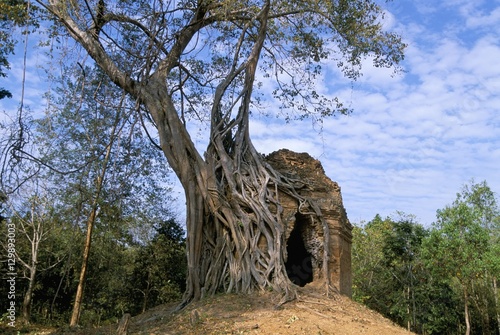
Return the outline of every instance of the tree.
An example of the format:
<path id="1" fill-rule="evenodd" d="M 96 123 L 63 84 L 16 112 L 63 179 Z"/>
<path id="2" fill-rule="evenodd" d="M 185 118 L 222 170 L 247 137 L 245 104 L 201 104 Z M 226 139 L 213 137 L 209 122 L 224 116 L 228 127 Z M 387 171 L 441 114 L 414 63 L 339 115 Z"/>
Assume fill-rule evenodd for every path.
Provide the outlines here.
<path id="1" fill-rule="evenodd" d="M 425 229 L 420 225 L 416 223 L 414 217 L 398 212 L 398 219 L 389 218 L 383 219 L 378 215 L 363 227 L 358 227 L 353 235 L 353 265 L 355 288 L 355 299 L 369 306 L 411 330 L 416 330 L 417 326 L 417 277 L 419 277 L 419 257 L 421 242 L 425 234 Z"/>
<path id="2" fill-rule="evenodd" d="M 395 299 L 394 312 L 400 321 L 406 321 L 408 330 L 415 330 L 420 326 L 417 320 L 417 289 L 421 262 L 420 253 L 422 242 L 427 233 L 423 226 L 417 223 L 413 216 L 402 213 L 398 213 L 399 219 L 392 219 L 392 225 L 391 229 L 385 233 L 387 234 L 383 248 L 384 256 L 385 261 L 395 281 L 393 286 L 394 292 L 401 292 L 401 296 Z M 397 304 L 403 304 L 404 308 L 398 308 Z"/>
<path id="3" fill-rule="evenodd" d="M 26 324 L 30 323 L 31 315 L 32 301 L 38 273 L 46 270 L 57 265 L 61 260 L 57 258 L 49 262 L 42 262 L 41 254 L 51 252 L 49 247 L 42 248 L 42 244 L 46 243 L 49 236 L 57 227 L 57 223 L 52 216 L 52 211 L 46 196 L 35 194 L 30 200 L 30 207 L 26 215 L 21 216 L 18 212 L 14 211 L 15 215 L 12 221 L 16 221 L 15 225 L 19 228 L 19 235 L 23 236 L 28 242 L 29 251 L 26 258 L 17 253 L 17 258 L 19 262 L 25 269 L 25 277 L 28 281 L 28 286 L 24 295 L 22 310 L 22 314 L 23 320 Z"/>
<path id="4" fill-rule="evenodd" d="M 385 244 L 386 232 L 391 230 L 391 221 L 387 219 L 383 219 L 377 214 L 374 218 L 363 226 L 355 226 L 353 230 L 352 262 L 353 272 L 353 298 L 358 301 L 383 314 L 389 316 L 388 304 L 386 300 L 389 294 L 392 290 L 392 275 L 387 271 L 383 248 Z"/>
<path id="5" fill-rule="evenodd" d="M 471 185 L 464 186 L 461 193 L 457 194 L 456 200 L 452 204 L 437 212 L 437 220 L 426 243 L 427 260 L 435 273 L 443 278 L 450 278 L 458 284 L 463 298 L 463 309 L 466 328 L 466 335 L 470 334 L 471 328 L 470 308 L 473 301 L 478 307 L 482 299 L 477 296 L 477 286 L 486 278 L 495 278 L 499 273 L 489 273 L 491 264 L 498 264 L 499 260 L 498 254 L 491 259 L 492 252 L 496 247 L 491 242 L 498 239 L 498 211 L 494 194 L 484 181 L 478 185 L 471 181 Z M 483 333 L 489 333 L 489 320 L 483 323 Z M 489 318 L 488 311 L 479 314 L 483 317 Z M 490 292 L 489 296 L 497 296 L 498 292 Z"/>
<path id="6" fill-rule="evenodd" d="M 168 171 L 163 164 L 157 162 L 159 152 L 142 131 L 140 116 L 134 113 L 135 103 L 129 100 L 122 90 L 109 84 L 107 77 L 96 68 L 80 66 L 65 68 L 57 90 L 47 95 L 49 103 L 44 117 L 35 121 L 37 125 L 35 136 L 38 147 L 37 157 L 21 152 L 27 157 L 50 170 L 49 177 L 52 183 L 60 187 L 56 193 L 59 197 L 59 209 L 73 224 L 76 229 L 81 229 L 85 235 L 85 239 L 79 278 L 75 296 L 70 324 L 74 327 L 79 322 L 84 296 L 84 289 L 89 267 L 94 230 L 100 225 L 109 229 L 114 225 L 122 224 L 122 231 L 133 230 L 148 209 L 163 211 L 164 215 L 156 214 L 154 218 L 169 216 L 172 212 L 165 208 L 171 199 L 166 191 Z M 150 200 L 152 196 L 156 201 L 157 197 L 162 197 L 162 201 L 155 204 Z M 157 171 L 161 167 L 163 176 L 158 176 Z"/>
<path id="7" fill-rule="evenodd" d="M 147 308 L 162 303 L 170 302 L 181 297 L 183 288 L 185 287 L 185 274 L 186 264 L 185 252 L 184 233 L 178 224 L 172 219 L 166 221 L 160 222 L 156 225 L 154 238 L 147 244 L 138 248 L 134 269 L 131 280 L 135 283 L 132 293 L 136 301 L 142 301 L 140 312 L 144 312 Z"/>
<path id="8" fill-rule="evenodd" d="M 22 321 L 28 325 L 31 321 L 33 299 L 36 289 L 39 285 L 39 274 L 49 270 L 58 265 L 64 257 L 63 253 L 58 252 L 57 247 L 52 244 L 54 235 L 58 235 L 61 231 L 61 224 L 58 220 L 53 205 L 55 199 L 49 195 L 50 191 L 46 189 L 42 179 L 38 177 L 31 179 L 25 186 L 21 193 L 21 199 L 17 200 L 13 197 L 7 201 L 9 208 L 10 217 L 7 218 L 10 225 L 15 228 L 16 239 L 15 258 L 22 271 L 22 279 L 28 281 L 24 289 L 18 289 L 24 294 L 21 311 Z M 7 245 L 1 240 L 0 244 L 7 251 Z M 18 271 L 10 271 L 14 274 Z"/>
<path id="9" fill-rule="evenodd" d="M 282 302 L 295 297 L 295 288 L 286 273 L 286 246 L 278 192 L 284 192 L 295 198 L 304 214 L 316 216 L 321 223 L 322 215 L 313 202 L 298 195 L 291 180 L 273 170 L 253 147 L 249 134 L 249 121 L 252 107 L 258 105 L 258 98 L 252 98 L 257 73 L 274 84 L 273 96 L 280 101 L 283 109 L 295 110 L 297 118 L 311 117 L 320 118 L 347 111 L 338 100 L 322 96 L 314 89 L 323 59 L 334 58 L 345 75 L 353 79 L 359 76 L 362 58 L 371 57 L 375 66 L 396 67 L 403 57 L 404 44 L 397 35 L 382 31 L 382 8 L 370 0 L 340 1 L 179 1 L 155 2 L 126 0 L 119 2 L 40 0 L 40 4 L 60 22 L 72 38 L 85 49 L 95 62 L 112 81 L 140 103 L 158 130 L 159 145 L 184 188 L 186 199 L 187 255 L 188 271 L 184 303 L 219 290 L 249 292 L 256 288 L 271 288 L 283 294 Z M 189 131 L 192 120 L 205 120 L 209 125 L 208 145 L 203 156 L 196 148 Z M 330 286 L 325 272 L 325 287 Z"/>
<path id="10" fill-rule="evenodd" d="M 353 279 L 354 283 L 353 298 L 358 301 L 377 311 L 402 326 L 406 326 L 414 332 L 422 334 L 456 334 L 458 329 L 460 308 L 455 294 L 446 281 L 440 278 L 435 278 L 425 266 L 424 252 L 423 247 L 425 239 L 429 232 L 417 222 L 413 216 L 398 212 L 395 217 L 382 219 L 379 215 L 364 225 L 353 228 Z"/>

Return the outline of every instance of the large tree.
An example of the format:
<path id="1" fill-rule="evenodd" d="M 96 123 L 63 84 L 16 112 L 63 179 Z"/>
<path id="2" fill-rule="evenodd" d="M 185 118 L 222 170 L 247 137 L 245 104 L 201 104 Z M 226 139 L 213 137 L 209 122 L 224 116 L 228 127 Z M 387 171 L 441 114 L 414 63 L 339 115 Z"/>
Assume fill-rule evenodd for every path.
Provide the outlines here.
<path id="1" fill-rule="evenodd" d="M 335 60 L 345 75 L 353 79 L 359 76 L 362 60 L 369 56 L 376 66 L 396 68 L 403 57 L 404 45 L 399 37 L 382 29 L 383 9 L 372 0 L 241 1 L 227 0 L 146 1 L 40 0 L 39 4 L 52 14 L 77 43 L 81 45 L 107 76 L 142 106 L 138 112 L 151 119 L 158 132 L 159 145 L 185 190 L 187 206 L 186 210 L 188 278 L 184 301 L 189 301 L 218 290 L 248 292 L 256 288 L 270 288 L 283 294 L 283 301 L 295 297 L 295 288 L 285 273 L 286 245 L 279 195 L 281 191 L 295 198 L 303 214 L 315 216 L 320 222 L 323 216 L 313 202 L 298 195 L 295 188 L 297 184 L 274 171 L 252 145 L 249 135 L 249 121 L 252 107 L 256 107 L 259 100 L 252 97 L 257 75 L 271 85 L 272 96 L 279 101 L 288 118 L 321 117 L 348 112 L 337 99 L 320 95 L 315 88 L 324 60 Z M 189 132 L 192 120 L 206 122 L 209 127 L 208 145 L 203 155 L 197 150 Z M 326 288 L 329 276 L 325 272 Z"/>

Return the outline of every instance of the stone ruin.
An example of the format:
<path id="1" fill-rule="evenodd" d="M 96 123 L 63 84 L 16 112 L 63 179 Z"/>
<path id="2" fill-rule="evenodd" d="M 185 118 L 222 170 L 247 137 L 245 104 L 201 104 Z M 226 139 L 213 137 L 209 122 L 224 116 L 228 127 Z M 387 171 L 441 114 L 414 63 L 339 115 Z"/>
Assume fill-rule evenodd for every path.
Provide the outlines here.
<path id="1" fill-rule="evenodd" d="M 297 192 L 302 196 L 314 200 L 318 204 L 329 231 L 330 239 L 330 245 L 324 246 L 323 224 L 316 218 L 310 215 L 299 214 L 297 201 L 287 194 L 280 194 L 280 201 L 283 208 L 283 219 L 286 229 L 287 251 L 288 256 L 286 264 L 287 272 L 291 281 L 300 286 L 317 283 L 324 283 L 323 273 L 324 253 L 325 247 L 329 250 L 328 269 L 331 284 L 339 293 L 351 297 L 352 291 L 351 258 L 352 228 L 343 205 L 341 191 L 339 185 L 326 176 L 321 163 L 306 153 L 296 153 L 286 149 L 282 149 L 266 156 L 266 161 L 276 170 L 282 174 L 300 182 Z"/>

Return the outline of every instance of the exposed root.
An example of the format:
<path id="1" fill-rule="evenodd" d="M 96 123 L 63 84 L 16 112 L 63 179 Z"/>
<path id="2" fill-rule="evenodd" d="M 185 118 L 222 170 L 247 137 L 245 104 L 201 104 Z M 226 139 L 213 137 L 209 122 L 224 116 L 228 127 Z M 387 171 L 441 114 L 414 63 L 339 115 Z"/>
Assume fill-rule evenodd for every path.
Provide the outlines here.
<path id="1" fill-rule="evenodd" d="M 200 172 L 198 188 L 187 195 L 188 207 L 188 286 L 182 307 L 191 300 L 196 300 L 206 295 L 212 295 L 218 291 L 248 293 L 257 290 L 271 289 L 281 295 L 280 305 L 297 298 L 297 287 L 289 280 L 285 264 L 287 259 L 287 228 L 282 216 L 283 210 L 279 196 L 285 194 L 297 201 L 298 214 L 314 216 L 316 221 L 322 223 L 325 245 L 329 244 L 329 230 L 319 208 L 314 202 L 299 195 L 296 188 L 305 187 L 302 182 L 282 175 L 273 169 L 255 149 L 250 140 L 248 131 L 250 110 L 250 100 L 258 59 L 266 34 L 266 19 L 269 9 L 269 1 L 242 30 L 254 29 L 257 38 L 245 62 L 239 63 L 239 54 L 235 55 L 234 62 L 231 70 L 217 88 L 212 107 L 212 125 L 209 145 L 205 154 L 206 170 Z M 323 278 L 328 278 L 328 250 L 324 247 Z M 233 82 L 243 82 L 243 89 L 239 92 L 233 91 Z M 238 53 L 242 46 L 238 45 L 236 49 Z M 238 101 L 240 105 L 235 111 Z"/>

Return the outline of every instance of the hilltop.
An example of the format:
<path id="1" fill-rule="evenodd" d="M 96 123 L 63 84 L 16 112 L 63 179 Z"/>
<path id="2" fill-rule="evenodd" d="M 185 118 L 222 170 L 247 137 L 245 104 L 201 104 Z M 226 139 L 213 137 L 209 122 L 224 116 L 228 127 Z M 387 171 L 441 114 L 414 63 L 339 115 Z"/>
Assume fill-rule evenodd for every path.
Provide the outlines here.
<path id="1" fill-rule="evenodd" d="M 344 296 L 338 295 L 327 297 L 313 288 L 307 286 L 300 289 L 299 299 L 277 307 L 278 297 L 271 292 L 262 292 L 251 295 L 221 294 L 191 304 L 181 311 L 174 313 L 175 304 L 161 305 L 149 310 L 142 314 L 131 318 L 128 335 L 195 334 L 289 334 L 297 335 L 302 334 L 312 335 L 327 334 L 351 335 L 358 334 L 408 335 L 410 333 L 377 313 L 358 303 Z M 52 335 L 68 334 L 77 335 L 95 335 L 114 334 L 116 330 L 116 325 L 101 328 L 66 332 L 60 330 L 52 333 Z"/>

